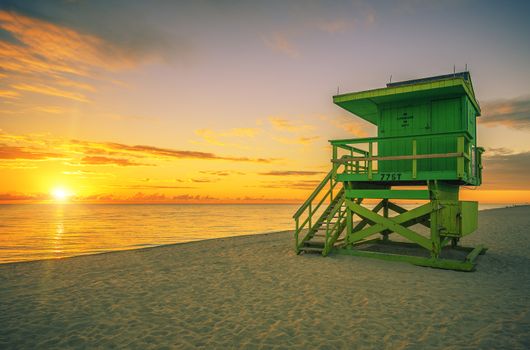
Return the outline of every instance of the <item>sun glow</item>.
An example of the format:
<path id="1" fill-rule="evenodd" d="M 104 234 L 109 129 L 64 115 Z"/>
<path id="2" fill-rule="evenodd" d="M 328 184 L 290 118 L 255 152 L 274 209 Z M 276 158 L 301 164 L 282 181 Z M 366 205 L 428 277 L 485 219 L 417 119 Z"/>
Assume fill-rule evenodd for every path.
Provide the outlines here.
<path id="1" fill-rule="evenodd" d="M 51 193 L 53 197 L 56 201 L 62 201 L 60 202 L 67 201 L 71 194 L 67 189 L 61 187 L 57 187 L 52 190 Z"/>

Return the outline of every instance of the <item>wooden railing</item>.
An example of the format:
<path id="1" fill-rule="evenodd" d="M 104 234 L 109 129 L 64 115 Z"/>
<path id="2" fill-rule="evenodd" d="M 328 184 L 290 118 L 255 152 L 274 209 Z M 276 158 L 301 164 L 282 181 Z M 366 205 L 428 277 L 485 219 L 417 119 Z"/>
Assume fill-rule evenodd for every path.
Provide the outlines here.
<path id="1" fill-rule="evenodd" d="M 370 181 L 378 170 L 381 161 L 387 161 L 410 160 L 410 171 L 412 180 L 417 179 L 418 169 L 418 160 L 427 159 L 456 158 L 456 177 L 463 178 L 466 173 L 469 176 L 479 173 L 476 168 L 472 170 L 472 150 L 471 135 L 466 131 L 424 135 L 417 135 L 386 137 L 377 137 L 350 139 L 332 140 L 330 142 L 332 146 L 332 158 L 333 168 L 335 172 L 340 165 L 344 165 L 344 173 L 353 174 L 365 174 Z M 450 138 L 455 140 L 455 144 L 456 152 L 422 154 L 418 154 L 418 141 L 423 140 L 439 139 L 441 138 Z M 380 156 L 373 150 L 384 142 L 390 142 L 392 141 L 406 141 L 410 142 L 410 151 L 406 154 L 384 156 Z M 480 152 L 473 154 L 476 158 L 474 166 L 480 166 Z M 339 155 L 339 150 L 345 151 L 350 154 Z M 367 148 L 366 150 L 359 147 Z M 380 153 L 379 148 L 377 153 Z"/>

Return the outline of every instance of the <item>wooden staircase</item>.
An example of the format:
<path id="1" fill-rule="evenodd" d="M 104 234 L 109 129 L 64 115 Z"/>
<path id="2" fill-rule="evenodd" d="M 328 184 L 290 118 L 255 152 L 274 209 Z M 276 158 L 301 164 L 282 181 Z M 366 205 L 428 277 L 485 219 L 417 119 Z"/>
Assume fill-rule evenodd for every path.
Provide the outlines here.
<path id="1" fill-rule="evenodd" d="M 345 214 L 346 208 L 344 201 L 343 190 L 341 189 L 339 196 L 334 199 L 326 209 L 317 221 L 301 244 L 300 251 L 307 253 L 318 253 L 323 255 L 327 255 L 344 230 L 346 226 L 346 218 Z"/>
<path id="2" fill-rule="evenodd" d="M 331 250 L 336 243 L 340 243 L 340 237 L 346 227 L 346 218 L 345 191 L 341 184 L 333 180 L 332 172 L 330 172 L 302 206 L 300 208 L 294 216 L 296 223 L 295 237 L 297 253 L 317 253 L 326 256 Z M 326 208 L 315 221 L 317 210 L 328 200 L 329 204 Z M 302 239 L 299 239 L 301 233 L 305 233 Z M 318 203 L 316 205 L 312 204 L 314 200 Z M 302 220 L 302 216 L 307 217 Z"/>

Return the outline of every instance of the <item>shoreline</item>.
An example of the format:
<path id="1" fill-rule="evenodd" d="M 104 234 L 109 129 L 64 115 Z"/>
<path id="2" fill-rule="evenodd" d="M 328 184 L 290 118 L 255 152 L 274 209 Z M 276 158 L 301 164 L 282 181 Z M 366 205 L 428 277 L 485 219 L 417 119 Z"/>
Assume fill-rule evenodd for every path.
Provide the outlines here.
<path id="1" fill-rule="evenodd" d="M 139 251 L 161 248 L 170 248 L 174 246 L 178 246 L 196 243 L 239 238 L 248 238 L 258 236 L 266 236 L 276 234 L 294 233 L 294 230 L 283 230 L 279 231 L 275 231 L 260 233 L 239 235 L 219 237 L 200 239 L 189 241 L 155 245 L 143 247 L 116 250 L 102 251 L 104 252 L 89 253 L 62 257 L 31 260 L 0 263 L 0 270 L 4 265 L 23 264 L 39 262 L 60 261 L 84 257 L 96 256 L 114 253 L 121 253 Z"/>
<path id="2" fill-rule="evenodd" d="M 287 230 L 273 231 L 263 232 L 259 232 L 241 235 L 224 236 L 193 240 L 183 242 L 179 242 L 163 244 L 156 244 L 135 248 L 128 248 L 111 250 L 99 252 L 89 252 L 82 254 L 78 254 L 67 256 L 46 258 L 40 259 L 5 262 L 0 262 L 0 267 L 11 264 L 29 263 L 43 261 L 59 261 L 72 258 L 113 253 L 117 253 L 121 252 L 156 248 L 177 245 L 195 243 L 205 241 L 223 239 L 240 237 L 265 235 L 277 233 L 282 233 L 293 232 L 292 228 Z M 504 207 L 492 208 L 486 208 L 478 211 L 481 212 L 495 210 L 500 210 L 523 207 L 530 207 L 530 205 L 524 204 L 520 205 L 513 205 Z"/>
<path id="3" fill-rule="evenodd" d="M 188 244 L 206 241 L 242 237 L 248 237 L 272 234 L 277 233 L 293 233 L 293 230 L 281 230 L 279 231 L 260 232 L 241 235 L 237 235 L 217 237 L 193 240 L 183 242 L 179 242 L 163 244 L 157 244 L 135 248 L 128 248 L 98 252 L 87 252 L 89 253 L 53 258 L 49 258 L 29 260 L 6 262 L 0 262 L 0 267 L 11 264 L 29 263 L 43 261 L 60 261 L 73 258 L 104 254 L 125 252 L 138 250 L 151 249 L 170 246 Z M 525 207 L 530 207 L 530 205 L 525 204 L 523 205 L 514 205 L 496 208 L 488 208 L 479 210 L 479 212 Z"/>

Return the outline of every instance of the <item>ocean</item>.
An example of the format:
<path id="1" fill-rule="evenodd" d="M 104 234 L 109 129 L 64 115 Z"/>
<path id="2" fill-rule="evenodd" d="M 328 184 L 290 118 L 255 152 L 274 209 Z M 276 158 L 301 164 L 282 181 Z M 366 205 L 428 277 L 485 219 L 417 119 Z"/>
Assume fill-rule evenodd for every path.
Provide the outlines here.
<path id="1" fill-rule="evenodd" d="M 292 217 L 299 205 L 275 204 L 226 204 L 220 205 L 198 204 L 31 204 L 14 204 L 12 205 L 0 205 L 0 263 L 4 263 L 67 257 L 72 256 L 138 248 L 216 238 L 287 230 L 291 230 L 295 227 Z M 505 206 L 507 205 L 481 205 L 481 209 L 485 209 Z"/>

